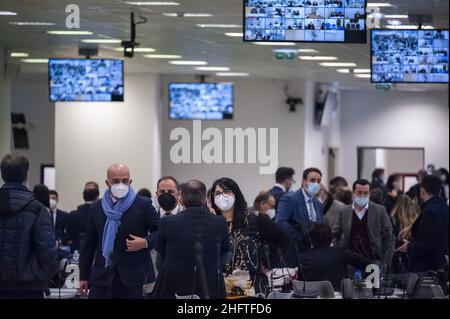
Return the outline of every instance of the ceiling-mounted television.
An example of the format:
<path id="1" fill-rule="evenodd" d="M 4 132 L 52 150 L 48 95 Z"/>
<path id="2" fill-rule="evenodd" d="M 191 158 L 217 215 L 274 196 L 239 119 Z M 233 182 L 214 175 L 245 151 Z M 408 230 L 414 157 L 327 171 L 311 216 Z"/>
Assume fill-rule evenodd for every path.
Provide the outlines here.
<path id="1" fill-rule="evenodd" d="M 169 119 L 176 120 L 226 120 L 233 119 L 234 109 L 234 88 L 232 83 L 169 83 Z"/>
<path id="2" fill-rule="evenodd" d="M 49 97 L 51 102 L 65 102 L 72 101 L 95 102 L 123 102 L 124 98 L 124 66 L 122 60 L 108 59 L 49 59 L 48 67 L 49 81 Z"/>
<path id="3" fill-rule="evenodd" d="M 311 42 L 366 43 L 367 39 L 366 12 L 367 0 L 244 0 L 244 41 L 255 42 Z"/>
<path id="4" fill-rule="evenodd" d="M 371 30 L 371 79 L 372 83 L 448 83 L 449 79 L 449 30 Z"/>

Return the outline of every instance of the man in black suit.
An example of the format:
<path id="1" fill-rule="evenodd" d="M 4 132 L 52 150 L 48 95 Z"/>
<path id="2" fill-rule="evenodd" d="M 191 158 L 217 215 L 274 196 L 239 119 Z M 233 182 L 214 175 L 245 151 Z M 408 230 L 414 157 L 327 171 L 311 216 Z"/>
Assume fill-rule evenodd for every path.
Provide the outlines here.
<path id="1" fill-rule="evenodd" d="M 432 175 L 428 175 L 423 178 L 421 185 L 420 196 L 423 201 L 422 212 L 416 220 L 411 229 L 411 242 L 403 238 L 404 244 L 397 250 L 407 253 L 409 261 L 409 271 L 414 272 L 436 271 L 440 269 L 444 269 L 448 267 L 445 256 L 449 256 L 449 208 L 445 200 L 439 196 L 442 187 L 442 183 L 439 177 Z M 399 236 L 405 235 L 403 231 Z"/>
<path id="2" fill-rule="evenodd" d="M 76 250 L 80 250 L 89 215 L 90 205 L 99 199 L 99 187 L 97 183 L 93 182 L 87 182 L 84 189 L 83 194 L 83 199 L 85 203 L 78 206 L 76 210 L 71 212 L 69 215 L 69 219 L 67 229 L 68 238 L 69 244 L 71 248 L 71 252 L 74 252 Z"/>
<path id="3" fill-rule="evenodd" d="M 294 169 L 286 167 L 281 167 L 277 169 L 276 174 L 276 184 L 268 192 L 275 197 L 275 209 L 278 209 L 278 204 L 282 196 L 287 193 L 295 182 L 294 177 L 295 173 Z"/>
<path id="4" fill-rule="evenodd" d="M 335 290 L 341 290 L 341 282 L 343 278 L 348 278 L 347 273 L 348 265 L 352 266 L 364 273 L 367 265 L 372 264 L 370 260 L 341 246 L 330 247 L 333 238 L 331 228 L 325 224 L 315 224 L 312 229 L 309 235 L 311 241 L 312 249 L 306 251 L 300 256 L 300 260 L 303 266 L 304 278 L 301 279 L 304 281 L 330 281 Z"/>
<path id="5" fill-rule="evenodd" d="M 222 267 L 231 251 L 226 220 L 221 216 L 217 216 L 210 213 L 206 205 L 206 186 L 200 181 L 192 180 L 181 186 L 181 205 L 187 208 L 178 214 L 171 216 L 162 219 L 156 246 L 158 257 L 157 265 L 161 268 L 155 288 L 154 297 L 160 299 L 166 299 L 175 298 L 175 295 L 188 295 L 195 294 L 203 298 L 225 298 L 226 294 Z M 201 264 L 204 270 L 203 275 Z"/>
<path id="6" fill-rule="evenodd" d="M 128 167 L 122 164 L 114 164 L 108 167 L 106 184 L 108 188 L 102 199 L 92 204 L 81 250 L 79 265 L 80 269 L 80 284 L 79 289 L 82 294 L 86 294 L 89 286 L 89 298 L 94 299 L 138 299 L 143 297 L 143 285 L 155 279 L 153 267 L 150 257 L 150 253 L 156 239 L 156 232 L 159 226 L 160 219 L 154 208 L 151 199 L 138 196 L 130 186 L 132 181 Z"/>
<path id="7" fill-rule="evenodd" d="M 50 190 L 49 193 L 50 215 L 53 227 L 54 227 L 55 235 L 57 242 L 63 245 L 67 244 L 67 227 L 69 218 L 69 214 L 65 211 L 58 209 L 57 207 L 59 200 L 59 196 L 56 190 Z"/>

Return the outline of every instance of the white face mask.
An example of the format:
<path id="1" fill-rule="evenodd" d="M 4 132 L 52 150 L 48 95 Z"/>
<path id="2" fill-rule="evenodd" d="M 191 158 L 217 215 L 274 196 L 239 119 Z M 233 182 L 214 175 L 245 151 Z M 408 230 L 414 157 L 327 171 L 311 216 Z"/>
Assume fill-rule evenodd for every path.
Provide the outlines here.
<path id="1" fill-rule="evenodd" d="M 271 208 L 273 209 L 268 209 L 265 214 L 271 219 L 274 219 L 276 214 L 276 213 L 275 209 Z"/>
<path id="2" fill-rule="evenodd" d="M 55 199 L 51 199 L 49 200 L 50 208 L 51 210 L 55 210 L 57 206 L 57 201 Z"/>
<path id="3" fill-rule="evenodd" d="M 214 201 L 218 208 L 222 211 L 227 211 L 231 209 L 234 205 L 235 200 L 234 196 L 230 195 L 221 194 L 221 195 L 215 197 L 214 200 Z"/>
<path id="4" fill-rule="evenodd" d="M 125 197 L 128 194 L 129 190 L 129 186 L 122 183 L 118 184 L 115 184 L 110 187 L 112 195 L 116 198 L 120 199 Z"/>

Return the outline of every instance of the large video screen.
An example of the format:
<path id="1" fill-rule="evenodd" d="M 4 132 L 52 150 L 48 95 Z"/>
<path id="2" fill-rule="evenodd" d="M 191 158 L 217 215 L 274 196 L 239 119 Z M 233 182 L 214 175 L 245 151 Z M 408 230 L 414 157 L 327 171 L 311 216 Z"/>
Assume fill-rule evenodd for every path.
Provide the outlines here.
<path id="1" fill-rule="evenodd" d="M 169 118 L 179 120 L 219 120 L 232 119 L 234 111 L 234 91 L 232 83 L 169 83 Z"/>
<path id="2" fill-rule="evenodd" d="M 366 0 L 244 0 L 244 41 L 283 42 L 336 42 L 367 43 L 366 22 Z"/>
<path id="3" fill-rule="evenodd" d="M 122 60 L 94 59 L 49 59 L 49 81 L 50 91 L 49 95 L 52 102 L 69 101 L 101 102 L 114 101 L 124 101 L 124 72 Z"/>
<path id="4" fill-rule="evenodd" d="M 449 77 L 449 30 L 372 30 L 371 34 L 372 68 L 372 83 L 448 83 Z"/>

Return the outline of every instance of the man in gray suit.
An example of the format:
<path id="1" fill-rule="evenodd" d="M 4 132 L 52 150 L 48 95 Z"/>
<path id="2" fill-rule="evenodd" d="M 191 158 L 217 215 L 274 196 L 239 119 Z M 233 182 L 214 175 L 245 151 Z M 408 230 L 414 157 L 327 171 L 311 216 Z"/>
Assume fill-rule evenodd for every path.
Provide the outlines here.
<path id="1" fill-rule="evenodd" d="M 347 248 L 371 260 L 375 260 L 381 267 L 382 271 L 386 270 L 386 267 L 390 267 L 395 247 L 395 239 L 391 222 L 384 206 L 382 206 L 369 201 L 370 193 L 370 184 L 368 180 L 360 179 L 353 184 L 353 194 L 354 200 L 353 204 L 345 207 L 342 211 L 339 218 L 333 227 L 333 231 L 334 243 Z"/>

